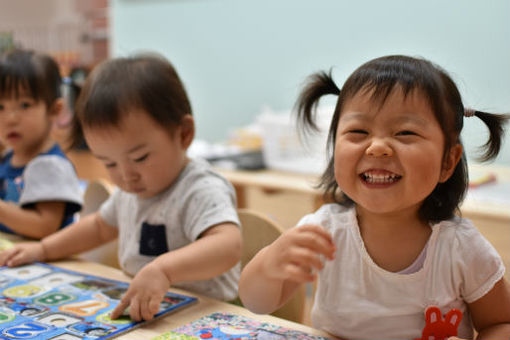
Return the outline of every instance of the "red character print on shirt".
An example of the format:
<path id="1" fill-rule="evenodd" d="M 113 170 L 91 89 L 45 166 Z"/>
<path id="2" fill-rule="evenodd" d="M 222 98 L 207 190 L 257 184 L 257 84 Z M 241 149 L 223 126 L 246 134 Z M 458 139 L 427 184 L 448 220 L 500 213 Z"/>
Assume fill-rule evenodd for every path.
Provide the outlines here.
<path id="1" fill-rule="evenodd" d="M 456 309 L 452 309 L 445 315 L 444 321 L 439 307 L 433 306 L 426 308 L 425 317 L 426 324 L 422 332 L 422 336 L 414 340 L 447 340 L 449 337 L 457 335 L 457 329 L 462 319 L 462 314 L 460 310 Z"/>

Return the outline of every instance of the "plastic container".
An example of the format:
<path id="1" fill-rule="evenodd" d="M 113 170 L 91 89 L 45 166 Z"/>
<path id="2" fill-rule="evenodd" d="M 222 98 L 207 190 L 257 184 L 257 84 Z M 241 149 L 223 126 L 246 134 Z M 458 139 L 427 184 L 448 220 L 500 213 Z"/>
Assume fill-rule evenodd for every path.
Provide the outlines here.
<path id="1" fill-rule="evenodd" d="M 326 144 L 329 127 L 334 108 L 330 107 L 320 108 L 317 114 L 317 124 L 320 128 L 320 132 L 311 132 L 304 135 L 296 130 L 296 117 L 290 111 L 284 112 L 275 112 L 269 109 L 265 109 L 257 118 L 257 122 L 260 126 L 262 138 L 262 147 L 264 160 L 266 167 L 270 169 L 286 171 L 309 174 L 322 174 L 326 167 Z"/>

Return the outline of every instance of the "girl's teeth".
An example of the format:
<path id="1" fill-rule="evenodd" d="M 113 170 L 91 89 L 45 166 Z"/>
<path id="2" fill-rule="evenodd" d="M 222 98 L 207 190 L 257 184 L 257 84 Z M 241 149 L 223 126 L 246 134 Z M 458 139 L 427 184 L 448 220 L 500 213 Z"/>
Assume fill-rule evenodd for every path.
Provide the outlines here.
<path id="1" fill-rule="evenodd" d="M 400 176 L 393 174 L 376 174 L 364 173 L 363 176 L 364 180 L 369 183 L 375 183 L 379 184 L 386 183 L 392 183 L 398 180 L 401 176 Z"/>

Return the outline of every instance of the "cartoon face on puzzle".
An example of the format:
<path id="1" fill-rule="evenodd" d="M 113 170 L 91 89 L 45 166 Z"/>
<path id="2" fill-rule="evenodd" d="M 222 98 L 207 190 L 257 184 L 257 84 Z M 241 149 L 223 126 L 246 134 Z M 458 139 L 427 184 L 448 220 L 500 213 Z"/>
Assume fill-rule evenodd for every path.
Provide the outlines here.
<path id="1" fill-rule="evenodd" d="M 47 339 L 56 340 L 105 339 L 119 335 L 143 324 L 145 322 L 134 322 L 126 316 L 113 320 L 109 316 L 128 287 L 127 283 L 75 272 L 50 265 L 41 263 L 37 263 L 17 268 L 0 267 L 0 339 Z M 196 302 L 196 298 L 172 293 L 168 293 L 160 307 L 160 312 L 156 314 L 155 318 L 162 316 Z"/>
<path id="2" fill-rule="evenodd" d="M 6 309 L 10 310 L 22 316 L 33 316 L 47 312 L 49 308 L 42 306 L 25 302 L 17 302 L 15 299 L 6 297 L 0 297 L 0 305 Z"/>
<path id="3" fill-rule="evenodd" d="M 115 327 L 105 324 L 97 322 L 82 322 L 71 325 L 69 328 L 72 331 L 90 336 L 101 337 L 109 334 L 115 330 Z"/>

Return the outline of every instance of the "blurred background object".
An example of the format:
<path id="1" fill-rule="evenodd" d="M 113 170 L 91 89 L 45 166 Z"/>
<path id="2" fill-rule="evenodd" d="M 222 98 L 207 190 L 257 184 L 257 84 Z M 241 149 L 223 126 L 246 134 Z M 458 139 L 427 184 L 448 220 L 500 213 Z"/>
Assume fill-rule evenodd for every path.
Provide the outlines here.
<path id="1" fill-rule="evenodd" d="M 361 64 L 376 57 L 391 54 L 402 54 L 425 57 L 446 69 L 457 83 L 467 106 L 491 112 L 510 111 L 510 0 L 481 1 L 477 0 L 381 1 L 318 0 L 312 1 L 280 0 L 179 0 L 110 0 L 111 35 L 110 46 L 112 56 L 124 56 L 140 51 L 155 50 L 170 59 L 179 72 L 189 94 L 197 127 L 197 137 L 212 142 L 223 141 L 233 127 L 246 126 L 254 122 L 266 106 L 277 112 L 290 111 L 307 76 L 317 71 L 330 69 L 338 86 Z M 486 141 L 485 128 L 479 119 L 466 119 L 463 134 L 468 157 L 476 156 L 477 147 Z M 496 162 L 510 166 L 510 139 L 508 137 Z"/>
<path id="2" fill-rule="evenodd" d="M 63 80 L 62 91 L 65 102 L 64 108 L 57 120 L 52 133 L 55 140 L 65 147 L 70 123 L 74 112 L 74 103 L 79 93 L 80 87 L 89 71 L 97 64 L 109 56 L 109 13 L 108 0 L 46 0 L 42 1 L 24 0 L 0 0 L 0 52 L 15 48 L 30 49 L 49 54 L 58 62 Z"/>
<path id="3" fill-rule="evenodd" d="M 0 0 L 0 52 L 15 47 L 35 50 L 47 53 L 55 58 L 61 67 L 61 73 L 67 77 L 73 68 L 85 66 L 89 67 L 108 57 L 109 32 L 108 17 L 108 0 L 46 0 L 42 1 L 24 0 Z"/>

